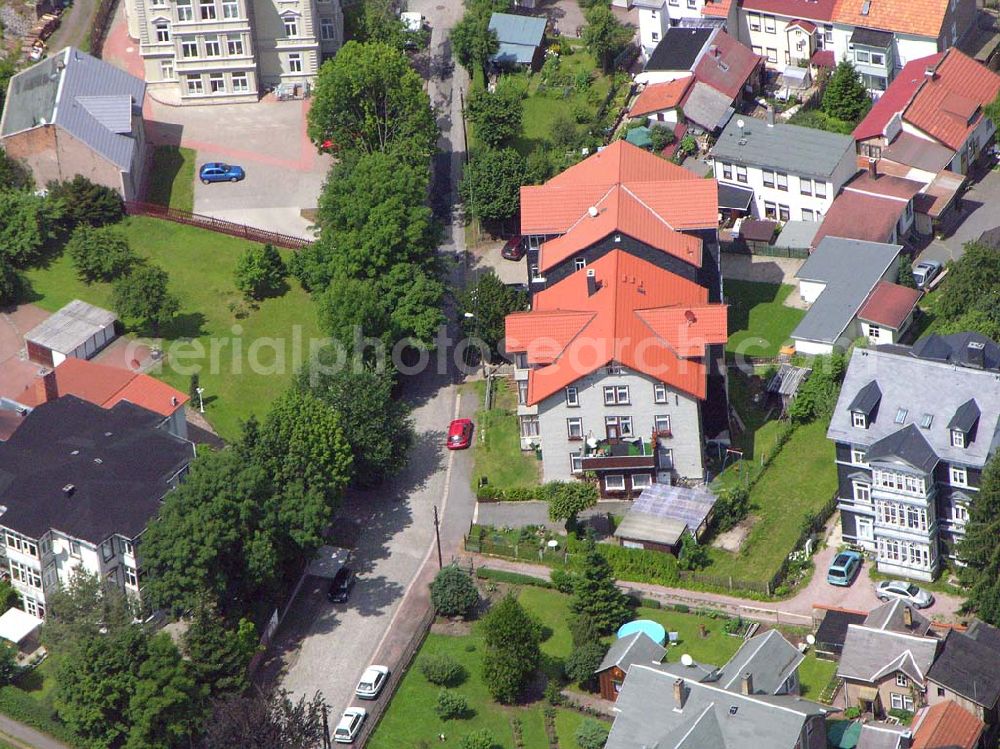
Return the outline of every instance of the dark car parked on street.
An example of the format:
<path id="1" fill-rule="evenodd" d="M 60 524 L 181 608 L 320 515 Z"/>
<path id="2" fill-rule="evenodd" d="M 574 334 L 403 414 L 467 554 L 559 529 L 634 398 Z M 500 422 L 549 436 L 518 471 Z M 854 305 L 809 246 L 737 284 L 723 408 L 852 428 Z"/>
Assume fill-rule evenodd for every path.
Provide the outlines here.
<path id="1" fill-rule="evenodd" d="M 342 603 L 348 600 L 355 581 L 355 576 L 352 569 L 345 566 L 340 569 L 332 580 L 327 595 L 329 600 L 334 603 Z"/>

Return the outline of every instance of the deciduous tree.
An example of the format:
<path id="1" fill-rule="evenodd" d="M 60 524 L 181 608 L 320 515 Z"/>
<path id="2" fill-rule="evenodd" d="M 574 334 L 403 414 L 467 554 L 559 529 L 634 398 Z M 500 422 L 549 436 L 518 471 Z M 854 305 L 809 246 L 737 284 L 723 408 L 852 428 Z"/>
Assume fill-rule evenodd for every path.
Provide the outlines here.
<path id="1" fill-rule="evenodd" d="M 83 641 L 101 634 L 114 634 L 132 625 L 137 613 L 134 603 L 118 586 L 107 583 L 97 575 L 78 571 L 67 583 L 46 594 L 47 615 L 40 632 L 42 642 L 51 651 L 57 653 L 67 652 Z"/>
<path id="2" fill-rule="evenodd" d="M 158 336 L 161 326 L 173 319 L 180 308 L 179 300 L 168 291 L 169 275 L 161 268 L 148 264 L 136 266 L 132 271 L 115 282 L 112 295 L 112 305 L 119 317 L 125 324 L 134 329 L 150 329 L 154 336 Z"/>
<path id="3" fill-rule="evenodd" d="M 234 274 L 236 287 L 249 299 L 262 299 L 266 297 L 280 295 L 286 288 L 285 279 L 287 275 L 287 269 L 278 251 L 273 245 L 268 243 L 264 245 L 255 245 L 248 248 L 238 258 Z"/>
<path id="4" fill-rule="evenodd" d="M 970 589 L 965 604 L 966 609 L 974 612 L 983 620 L 995 626 L 1000 626 L 1000 546 L 996 543 L 1000 530 L 1000 462 L 994 457 L 987 464 L 982 474 L 980 486 L 974 501 L 968 507 L 969 518 L 965 528 L 965 537 L 957 544 L 957 555 L 964 565 L 959 568 L 959 576 Z"/>
<path id="5" fill-rule="evenodd" d="M 325 718 L 328 708 L 321 694 L 317 692 L 312 698 L 301 697 L 295 702 L 286 691 L 279 690 L 262 695 L 236 696 L 216 701 L 206 727 L 204 742 L 205 749 L 274 749 L 278 747 L 293 749 L 312 749 L 323 745 L 326 739 Z"/>
<path id="6" fill-rule="evenodd" d="M 499 48 L 499 41 L 495 32 L 489 29 L 490 14 L 471 8 L 451 30 L 450 39 L 453 51 L 457 60 L 474 79 L 476 69 L 483 70 L 489 59 Z"/>
<path id="7" fill-rule="evenodd" d="M 523 105 L 521 92 L 515 85 L 498 85 L 495 91 L 491 92 L 484 88 L 475 88 L 469 95 L 466 108 L 468 118 L 474 124 L 476 137 L 490 148 L 496 148 L 509 143 L 521 134 L 523 126 Z"/>
<path id="8" fill-rule="evenodd" d="M 45 244 L 56 237 L 64 208 L 59 200 L 48 200 L 23 190 L 0 190 L 0 254 L 16 268 L 25 268 L 40 260 Z"/>
<path id="9" fill-rule="evenodd" d="M 485 343 L 492 357 L 498 352 L 500 341 L 505 337 L 505 319 L 508 314 L 526 309 L 528 301 L 526 291 L 504 284 L 491 269 L 477 277 L 476 281 L 465 289 L 459 297 L 459 308 L 461 312 L 469 312 L 473 317 L 460 317 L 464 335 L 478 338 Z"/>
<path id="10" fill-rule="evenodd" d="M 526 168 L 524 158 L 511 147 L 498 150 L 487 149 L 476 153 L 465 169 L 460 186 L 461 197 L 469 213 L 481 219 L 499 222 L 504 221 L 515 215 L 519 208 L 520 188 L 527 180 Z"/>
<path id="11" fill-rule="evenodd" d="M 632 35 L 630 31 L 614 16 L 607 4 L 598 4 L 585 11 L 586 25 L 583 30 L 582 37 L 587 48 L 599 62 L 605 72 L 610 72 L 615 57 L 628 43 Z"/>
<path id="12" fill-rule="evenodd" d="M 64 222 L 69 229 L 84 224 L 97 227 L 115 223 L 124 217 L 124 203 L 118 192 L 110 187 L 97 184 L 81 175 L 77 175 L 70 180 L 50 182 L 47 186 L 49 197 L 61 201 L 65 208 Z"/>
<path id="13" fill-rule="evenodd" d="M 596 640 L 578 647 L 571 652 L 564 665 L 564 672 L 568 679 L 588 689 L 592 688 L 596 678 L 595 671 L 600 665 L 608 648 Z"/>
<path id="14" fill-rule="evenodd" d="M 245 618 L 239 620 L 235 626 L 228 626 L 210 602 L 196 608 L 189 627 L 184 636 L 184 649 L 193 667 L 198 684 L 207 685 L 211 695 L 217 697 L 225 695 L 242 693 L 248 686 L 247 669 L 252 658 L 259 650 L 259 636 L 253 623 Z"/>
<path id="15" fill-rule="evenodd" d="M 86 223 L 81 223 L 74 231 L 65 248 L 73 262 L 79 279 L 88 283 L 96 281 L 112 281 L 126 275 L 141 261 L 130 246 L 127 237 L 118 227 L 106 226 L 95 228 Z"/>

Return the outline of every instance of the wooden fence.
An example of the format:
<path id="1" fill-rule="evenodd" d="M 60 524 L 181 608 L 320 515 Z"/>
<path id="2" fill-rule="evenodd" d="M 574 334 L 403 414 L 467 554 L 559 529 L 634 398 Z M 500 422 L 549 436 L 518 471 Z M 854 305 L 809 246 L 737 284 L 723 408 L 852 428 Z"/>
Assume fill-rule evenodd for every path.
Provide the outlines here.
<path id="1" fill-rule="evenodd" d="M 204 215 L 144 202 L 128 201 L 124 204 L 127 215 L 141 215 L 155 217 L 201 228 L 256 242 L 270 244 L 280 247 L 296 250 L 309 246 L 311 242 L 302 238 L 261 229 Z"/>
<path id="2" fill-rule="evenodd" d="M 98 7 L 92 22 L 89 35 L 90 47 L 90 54 L 99 58 L 102 56 L 103 46 L 105 42 L 115 10 L 117 0 L 100 0 Z"/>

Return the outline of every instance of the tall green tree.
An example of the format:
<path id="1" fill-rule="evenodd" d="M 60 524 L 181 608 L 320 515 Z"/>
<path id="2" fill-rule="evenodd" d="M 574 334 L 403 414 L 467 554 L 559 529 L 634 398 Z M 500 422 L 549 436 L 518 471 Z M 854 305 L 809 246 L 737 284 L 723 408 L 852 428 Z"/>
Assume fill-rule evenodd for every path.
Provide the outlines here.
<path id="1" fill-rule="evenodd" d="M 263 245 L 254 245 L 246 249 L 237 260 L 234 276 L 237 289 L 248 299 L 262 299 L 269 296 L 277 296 L 284 292 L 287 287 L 285 281 L 288 271 L 278 251 L 271 243 Z"/>
<path id="2" fill-rule="evenodd" d="M 964 250 L 960 259 L 949 264 L 948 282 L 941 287 L 937 313 L 945 320 L 955 320 L 971 312 L 980 311 L 988 314 L 991 318 L 1000 319 L 1000 288 L 996 281 L 1000 276 L 1000 253 L 988 245 L 977 242 L 969 242 L 964 245 Z"/>
<path id="3" fill-rule="evenodd" d="M 15 267 L 4 257 L 0 254 L 0 305 L 6 306 L 15 303 L 20 296 L 23 286 L 23 280 Z"/>
<path id="4" fill-rule="evenodd" d="M 514 85 L 498 84 L 495 91 L 491 92 L 484 88 L 475 87 L 469 95 L 466 107 L 467 116 L 474 126 L 476 137 L 490 148 L 497 148 L 512 141 L 523 132 L 523 104 L 521 90 Z"/>
<path id="5" fill-rule="evenodd" d="M 97 184 L 81 175 L 76 175 L 70 180 L 50 182 L 47 186 L 48 194 L 51 199 L 60 200 L 65 207 L 64 223 L 71 229 L 81 224 L 85 224 L 96 227 L 116 223 L 124 217 L 124 202 L 117 191 L 109 187 Z"/>
<path id="6" fill-rule="evenodd" d="M 454 56 L 474 79 L 476 69 L 483 70 L 490 58 L 499 48 L 499 41 L 495 32 L 489 29 L 490 13 L 477 9 L 470 9 L 451 30 L 450 39 Z"/>
<path id="7" fill-rule="evenodd" d="M 172 320 L 180 308 L 179 300 L 169 290 L 169 276 L 163 269 L 149 264 L 141 264 L 126 275 L 121 277 L 114 283 L 112 295 L 112 305 L 121 320 L 128 326 L 134 329 L 150 329 L 154 336 L 158 336 L 161 326 Z"/>
<path id="8" fill-rule="evenodd" d="M 346 366 L 328 373 L 319 366 L 305 369 L 299 379 L 300 387 L 307 389 L 337 413 L 341 427 L 353 453 L 353 474 L 355 484 L 366 487 L 375 486 L 397 473 L 404 467 L 415 438 L 409 406 L 394 395 L 394 380 L 387 371 L 379 372 L 370 367 L 356 368 Z"/>
<path id="9" fill-rule="evenodd" d="M 511 147 L 498 150 L 488 149 L 477 152 L 465 168 L 460 186 L 460 193 L 467 211 L 475 217 L 489 221 L 501 222 L 513 217 L 519 209 L 520 187 L 527 182 L 525 159 Z"/>
<path id="10" fill-rule="evenodd" d="M 633 33 L 621 23 L 613 14 L 607 4 L 593 5 L 585 13 L 586 24 L 582 34 L 583 41 L 587 48 L 599 62 L 605 72 L 610 72 L 615 58 L 625 47 L 629 42 Z"/>
<path id="11" fill-rule="evenodd" d="M 860 75 L 850 61 L 842 60 L 831 75 L 822 96 L 821 109 L 826 115 L 851 123 L 858 123 L 872 107 L 872 100 L 863 83 Z"/>
<path id="12" fill-rule="evenodd" d="M 964 538 L 958 543 L 956 551 L 959 559 L 963 564 L 958 570 L 960 579 L 970 589 L 964 607 L 995 627 L 1000 625 L 1000 546 L 997 542 L 1000 532 L 1000 460 L 992 457 L 982 473 L 979 491 L 968 509 L 969 515 Z"/>
<path id="13" fill-rule="evenodd" d="M 103 634 L 115 634 L 131 626 L 137 614 L 135 603 L 117 586 L 106 582 L 97 575 L 79 571 L 69 579 L 68 583 L 46 594 L 47 614 L 40 632 L 41 641 L 50 651 L 58 653 L 69 651 L 80 643 Z"/>
<path id="14" fill-rule="evenodd" d="M 434 152 L 438 131 L 433 111 L 421 79 L 404 54 L 385 43 L 360 44 L 352 41 L 344 45 L 335 57 L 322 65 L 313 90 L 312 104 L 308 116 L 307 134 L 318 147 L 330 140 L 336 150 L 358 150 L 366 153 L 396 151 L 421 164 Z"/>
<path id="15" fill-rule="evenodd" d="M 396 10 L 396 3 L 391 0 L 366 0 L 366 2 L 349 4 L 344 9 L 345 38 L 361 43 L 380 42 L 398 50 L 403 50 L 407 39 L 405 27 Z"/>
<path id="16" fill-rule="evenodd" d="M 38 262 L 46 245 L 58 235 L 60 221 L 64 212 L 63 204 L 57 200 L 48 200 L 25 190 L 6 189 L 0 191 L 0 255 L 17 268 L 24 268 Z"/>
<path id="17" fill-rule="evenodd" d="M 53 700 L 56 711 L 60 718 L 89 748 L 119 749 L 125 745 L 131 728 L 130 706 L 137 687 L 140 667 L 145 660 L 147 649 L 147 635 L 139 626 L 130 626 L 113 633 L 85 637 L 69 650 L 61 653 L 56 661 L 56 685 Z"/>
<path id="18" fill-rule="evenodd" d="M 0 147 L 0 190 L 10 189 L 21 190 L 31 189 L 34 183 L 32 174 L 22 163 L 8 156 L 4 150 Z M 0 94 L 0 101 L 2 101 L 2 94 Z"/>
<path id="19" fill-rule="evenodd" d="M 623 624 L 632 613 L 629 598 L 617 588 L 610 565 L 600 552 L 593 540 L 589 540 L 586 547 L 583 571 L 576 577 L 573 596 L 570 605 L 571 611 L 578 616 L 589 617 L 595 624 L 602 635 L 610 634 Z"/>
<path id="20" fill-rule="evenodd" d="M 146 656 L 136 674 L 135 686 L 129 702 L 128 715 L 130 727 L 125 749 L 173 749 L 191 745 L 192 739 L 199 735 L 206 711 L 207 685 L 198 683 L 195 678 L 194 666 L 183 658 L 167 632 L 162 632 L 149 639 Z"/>
<path id="21" fill-rule="evenodd" d="M 124 232 L 116 226 L 106 226 L 95 228 L 85 222 L 76 228 L 66 245 L 65 251 L 72 259 L 78 278 L 87 283 L 98 281 L 112 281 L 127 274 L 141 261 L 131 248 Z"/>
<path id="22" fill-rule="evenodd" d="M 196 608 L 189 627 L 184 636 L 184 650 L 194 670 L 197 682 L 206 686 L 213 697 L 243 693 L 249 685 L 247 671 L 250 661 L 259 650 L 259 637 L 253 622 L 243 618 L 234 626 L 228 626 L 212 604 L 206 603 Z"/>
<path id="23" fill-rule="evenodd" d="M 483 657 L 483 678 L 490 693 L 498 702 L 509 704 L 516 701 L 538 666 L 540 660 L 539 629 L 513 594 L 509 594 L 491 608 L 483 619 L 481 627 L 485 645 Z"/>
<path id="24" fill-rule="evenodd" d="M 464 335 L 481 339 L 488 347 L 491 357 L 498 352 L 500 342 L 505 336 L 505 319 L 508 314 L 526 309 L 528 301 L 526 292 L 518 288 L 504 284 L 492 269 L 479 275 L 475 282 L 466 288 L 459 296 L 459 312 L 472 314 L 472 317 L 460 317 Z"/>
<path id="25" fill-rule="evenodd" d="M 206 727 L 204 742 L 205 749 L 294 749 L 310 749 L 324 745 L 326 736 L 324 716 L 328 714 L 328 707 L 318 691 L 312 698 L 301 697 L 294 702 L 288 693 L 279 690 L 263 694 L 255 694 L 248 696 L 235 696 L 216 701 Z"/>

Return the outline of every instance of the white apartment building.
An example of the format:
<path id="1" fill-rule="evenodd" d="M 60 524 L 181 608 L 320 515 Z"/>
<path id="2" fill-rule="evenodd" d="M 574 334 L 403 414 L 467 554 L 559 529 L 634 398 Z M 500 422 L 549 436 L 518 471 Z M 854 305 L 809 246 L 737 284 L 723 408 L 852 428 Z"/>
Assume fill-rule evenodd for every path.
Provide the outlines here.
<path id="1" fill-rule="evenodd" d="M 176 95 L 181 103 L 254 102 L 265 89 L 282 85 L 306 91 L 313 81 L 323 60 L 336 54 L 343 42 L 343 15 L 340 0 L 126 0 L 126 14 L 130 36 L 138 40 L 149 91 Z"/>
<path id="2" fill-rule="evenodd" d="M 844 183 L 857 171 L 853 139 L 849 136 L 774 121 L 772 112 L 768 121 L 738 116 L 731 118 L 710 153 L 716 178 L 720 184 L 730 184 L 754 190 L 751 205 L 755 217 L 782 221 L 821 221 Z"/>
<path id="3" fill-rule="evenodd" d="M 163 497 L 179 483 L 194 455 L 193 444 L 166 431 L 162 416 L 123 400 L 109 410 L 69 395 L 41 404 L 25 416 L 8 441 L 0 444 L 0 472 L 8 478 L 0 491 L 0 526 L 3 562 L 28 614 L 45 617 L 46 595 L 66 584 L 78 570 L 99 576 L 139 598 L 142 580 L 139 540 L 149 521 L 157 515 Z"/>

